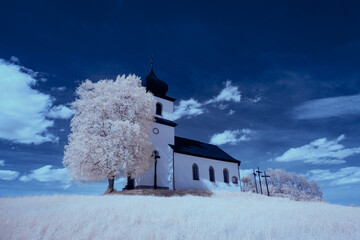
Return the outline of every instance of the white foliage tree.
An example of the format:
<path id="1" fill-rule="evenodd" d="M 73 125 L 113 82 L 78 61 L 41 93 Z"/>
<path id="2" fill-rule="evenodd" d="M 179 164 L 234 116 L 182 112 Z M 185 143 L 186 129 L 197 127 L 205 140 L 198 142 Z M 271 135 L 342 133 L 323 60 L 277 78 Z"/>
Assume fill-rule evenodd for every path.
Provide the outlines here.
<path id="1" fill-rule="evenodd" d="M 280 169 L 273 169 L 269 168 L 266 172 L 270 177 L 267 179 L 269 188 L 270 195 L 273 196 L 286 197 L 297 201 L 301 200 L 310 201 L 322 201 L 322 192 L 318 184 L 314 181 L 308 182 L 305 177 Z M 248 176 L 244 176 L 241 180 L 242 186 L 243 191 L 250 191 L 255 192 L 255 185 L 253 176 L 252 174 Z M 262 179 L 263 190 L 265 193 L 266 189 L 264 179 Z M 260 188 L 257 176 L 257 187 Z"/>
<path id="2" fill-rule="evenodd" d="M 128 177 L 133 179 L 147 171 L 152 166 L 153 162 L 151 155 L 153 148 L 149 136 L 152 124 L 154 120 L 155 97 L 142 86 L 140 78 L 134 75 L 127 76 L 123 75 L 117 77 L 115 81 L 111 80 L 101 80 L 95 83 L 87 80 L 78 87 L 76 91 L 78 97 L 72 104 L 72 108 L 75 112 L 74 116 L 71 121 L 71 133 L 68 138 L 68 145 L 65 146 L 65 152 L 63 161 L 63 165 L 68 168 L 73 181 L 80 182 L 96 182 L 108 179 L 109 185 L 107 192 L 113 192 L 114 179 L 121 176 Z"/>

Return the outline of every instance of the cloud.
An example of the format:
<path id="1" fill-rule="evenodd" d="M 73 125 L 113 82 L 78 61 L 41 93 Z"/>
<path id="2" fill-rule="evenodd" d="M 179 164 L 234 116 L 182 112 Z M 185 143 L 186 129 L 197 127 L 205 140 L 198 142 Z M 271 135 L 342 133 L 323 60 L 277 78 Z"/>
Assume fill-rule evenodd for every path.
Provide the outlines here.
<path id="1" fill-rule="evenodd" d="M 192 98 L 188 100 L 181 100 L 179 105 L 175 106 L 175 110 L 173 116 L 173 120 L 176 120 L 185 117 L 189 118 L 195 116 L 202 115 L 205 111 L 205 106 L 212 103 L 221 103 L 215 107 L 219 108 L 221 111 L 229 107 L 229 104 L 223 104 L 222 102 L 228 101 L 228 102 L 232 101 L 237 103 L 241 101 L 241 94 L 237 87 L 232 85 L 231 81 L 225 81 L 225 88 L 215 97 L 202 103 Z"/>
<path id="2" fill-rule="evenodd" d="M 12 180 L 16 179 L 19 175 L 19 172 L 10 170 L 0 170 L 0 179 L 3 180 Z"/>
<path id="3" fill-rule="evenodd" d="M 240 102 L 241 100 L 241 94 L 237 86 L 233 86 L 231 81 L 227 80 L 225 83 L 225 88 L 215 97 L 205 102 L 205 104 L 208 104 L 218 102 L 229 101 Z"/>
<path id="4" fill-rule="evenodd" d="M 349 115 L 360 115 L 360 95 L 354 95 L 352 96 L 343 96 L 330 98 L 326 98 L 308 101 L 294 109 L 293 114 L 296 119 L 315 119 L 333 117 L 339 117 Z"/>
<path id="5" fill-rule="evenodd" d="M 57 106 L 53 106 L 55 107 L 51 108 L 47 115 L 47 117 L 52 118 L 64 119 L 68 119 L 71 118 L 74 113 L 74 111 L 67 107 L 63 105 L 59 105 Z"/>
<path id="6" fill-rule="evenodd" d="M 226 115 L 230 115 L 229 116 L 234 114 L 236 112 L 234 110 L 230 110 Z"/>
<path id="7" fill-rule="evenodd" d="M 229 106 L 229 104 L 224 104 L 220 103 L 217 107 L 218 109 L 223 110 L 227 109 Z"/>
<path id="8" fill-rule="evenodd" d="M 19 172 L 10 170 L 1 170 L 0 168 L 0 180 L 7 180 L 7 181 L 16 179 L 19 175 Z M 0 166 L 5 166 L 5 162 L 4 160 L 0 160 Z"/>
<path id="9" fill-rule="evenodd" d="M 54 117 L 67 117 L 69 113 L 61 106 L 53 108 L 53 103 L 54 99 L 49 95 L 40 92 L 32 88 L 37 82 L 38 73 L 26 68 L 4 60 L 0 58 L 0 139 L 5 139 L 17 143 L 32 144 L 30 143 L 39 144 L 46 142 L 55 142 L 59 139 L 47 130 L 55 124 L 52 120 L 47 119 L 48 113 Z"/>
<path id="10" fill-rule="evenodd" d="M 13 56 L 11 56 L 10 59 L 11 62 L 15 63 L 19 63 L 19 59 L 17 57 Z"/>
<path id="11" fill-rule="evenodd" d="M 263 99 L 259 96 L 254 97 L 256 98 L 249 98 L 248 101 L 252 103 L 256 103 L 262 100 Z"/>
<path id="12" fill-rule="evenodd" d="M 66 87 L 53 87 L 52 86 L 51 91 L 59 91 L 59 92 L 67 90 L 66 89 Z"/>
<path id="13" fill-rule="evenodd" d="M 340 170 L 333 172 L 327 169 L 317 169 L 308 171 L 306 175 L 308 177 L 312 180 L 317 181 L 331 181 L 329 185 L 343 185 L 347 184 L 360 183 L 360 167 L 344 167 L 346 168 L 341 168 Z"/>
<path id="14" fill-rule="evenodd" d="M 45 166 L 35 170 L 32 170 L 30 174 L 21 176 L 19 181 L 28 182 L 34 180 L 35 180 L 42 182 L 54 182 L 58 181 L 64 183 L 68 183 L 69 178 L 68 176 L 68 172 L 66 168 L 52 169 L 52 165 L 45 165 Z"/>
<path id="15" fill-rule="evenodd" d="M 182 118 L 180 117 L 185 117 L 189 118 L 193 116 L 201 115 L 204 112 L 203 105 L 196 100 L 192 99 L 186 100 L 181 100 L 178 106 L 175 106 L 175 110 L 173 114 L 173 120 L 176 120 Z"/>
<path id="16" fill-rule="evenodd" d="M 218 145 L 222 145 L 228 143 L 234 145 L 239 142 L 246 141 L 250 140 L 250 138 L 255 132 L 254 130 L 248 129 L 242 129 L 240 130 L 225 130 L 225 131 L 221 133 L 217 133 L 212 136 L 210 140 L 210 144 Z"/>
<path id="17" fill-rule="evenodd" d="M 286 162 L 301 161 L 306 163 L 317 164 L 341 164 L 347 162 L 343 159 L 355 154 L 360 153 L 360 147 L 356 148 L 348 148 L 338 143 L 345 139 L 345 135 L 341 135 L 336 139 L 332 140 L 328 140 L 325 138 L 317 139 L 306 145 L 296 148 L 292 148 L 287 151 L 279 157 L 275 158 L 275 161 L 282 162 Z"/>

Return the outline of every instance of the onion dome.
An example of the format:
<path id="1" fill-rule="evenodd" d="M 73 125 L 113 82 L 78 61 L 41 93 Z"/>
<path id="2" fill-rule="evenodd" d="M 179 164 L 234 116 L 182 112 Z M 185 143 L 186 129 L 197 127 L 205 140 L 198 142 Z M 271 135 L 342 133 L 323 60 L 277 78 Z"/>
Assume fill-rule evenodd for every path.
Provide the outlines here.
<path id="1" fill-rule="evenodd" d="M 155 96 L 164 98 L 165 97 L 168 90 L 168 85 L 163 81 L 158 78 L 155 74 L 152 67 L 151 66 L 151 70 L 149 74 L 146 78 L 146 90 L 152 92 Z"/>

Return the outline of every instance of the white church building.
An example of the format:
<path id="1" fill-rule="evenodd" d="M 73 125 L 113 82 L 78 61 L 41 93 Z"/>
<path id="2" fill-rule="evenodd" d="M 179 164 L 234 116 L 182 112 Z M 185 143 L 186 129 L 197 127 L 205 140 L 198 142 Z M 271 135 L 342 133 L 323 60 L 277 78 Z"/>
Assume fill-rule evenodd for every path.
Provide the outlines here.
<path id="1" fill-rule="evenodd" d="M 155 120 L 151 135 L 151 141 L 154 147 L 154 151 L 153 155 L 155 163 L 151 169 L 131 183 L 136 188 L 180 189 L 202 189 L 219 190 L 240 191 L 239 177 L 239 167 L 241 162 L 227 154 L 217 146 L 197 141 L 176 136 L 175 131 L 177 124 L 171 120 L 173 112 L 173 104 L 175 99 L 167 96 L 168 85 L 157 77 L 151 67 L 150 73 L 146 78 L 146 89 L 153 93 L 157 102 Z"/>

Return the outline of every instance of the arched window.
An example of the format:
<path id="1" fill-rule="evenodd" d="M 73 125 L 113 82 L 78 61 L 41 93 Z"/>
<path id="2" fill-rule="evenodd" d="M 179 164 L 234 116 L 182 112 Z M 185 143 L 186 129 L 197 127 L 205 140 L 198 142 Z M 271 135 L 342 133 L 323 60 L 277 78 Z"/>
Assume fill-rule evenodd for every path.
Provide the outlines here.
<path id="1" fill-rule="evenodd" d="M 232 183 L 237 184 L 238 184 L 238 178 L 235 176 L 233 176 L 232 179 Z"/>
<path id="2" fill-rule="evenodd" d="M 156 115 L 162 115 L 162 104 L 160 103 L 156 103 Z"/>
<path id="3" fill-rule="evenodd" d="M 209 178 L 211 182 L 215 182 L 215 174 L 214 169 L 211 165 L 209 168 Z"/>
<path id="4" fill-rule="evenodd" d="M 229 183 L 229 174 L 227 169 L 225 168 L 223 171 L 224 178 L 224 182 L 227 183 Z"/>
<path id="5" fill-rule="evenodd" d="M 197 164 L 194 163 L 192 166 L 193 181 L 194 180 L 199 180 L 199 169 L 197 165 Z"/>

